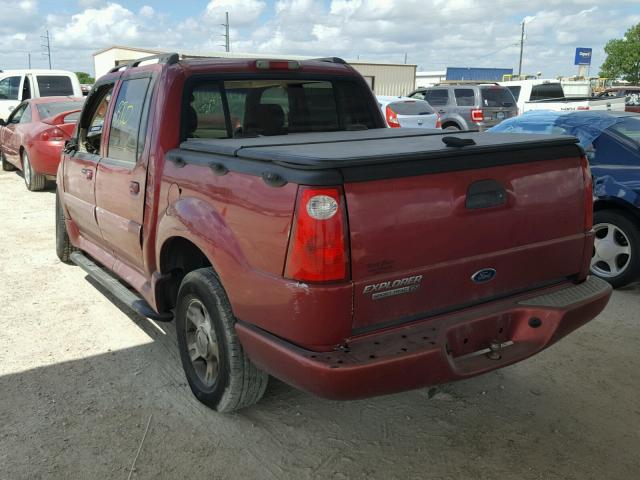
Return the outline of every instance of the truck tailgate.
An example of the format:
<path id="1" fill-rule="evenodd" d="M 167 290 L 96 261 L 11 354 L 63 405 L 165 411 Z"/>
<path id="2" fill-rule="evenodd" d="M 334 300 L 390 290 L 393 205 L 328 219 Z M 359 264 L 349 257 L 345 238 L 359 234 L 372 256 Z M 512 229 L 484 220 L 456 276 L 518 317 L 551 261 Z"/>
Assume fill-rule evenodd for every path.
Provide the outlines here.
<path id="1" fill-rule="evenodd" d="M 584 222 L 584 183 L 579 154 L 569 157 L 457 171 L 344 184 L 351 239 L 352 277 L 355 287 L 353 328 L 356 332 L 417 319 L 564 280 L 582 269 L 586 240 Z M 512 151 L 514 159 L 525 152 Z"/>

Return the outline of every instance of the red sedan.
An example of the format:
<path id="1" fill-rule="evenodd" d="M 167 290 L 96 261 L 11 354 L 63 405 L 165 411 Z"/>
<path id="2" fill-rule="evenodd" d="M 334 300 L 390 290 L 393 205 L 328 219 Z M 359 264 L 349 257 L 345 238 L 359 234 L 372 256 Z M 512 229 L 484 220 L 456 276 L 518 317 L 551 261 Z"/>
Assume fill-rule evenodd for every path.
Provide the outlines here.
<path id="1" fill-rule="evenodd" d="M 2 170 L 13 170 L 17 168 L 23 171 L 26 186 L 31 191 L 44 190 L 47 179 L 55 179 L 62 149 L 65 143 L 72 135 L 84 101 L 83 97 L 44 97 L 27 100 L 18 105 L 9 117 L 6 123 L 0 120 L 0 157 L 2 164 Z"/>

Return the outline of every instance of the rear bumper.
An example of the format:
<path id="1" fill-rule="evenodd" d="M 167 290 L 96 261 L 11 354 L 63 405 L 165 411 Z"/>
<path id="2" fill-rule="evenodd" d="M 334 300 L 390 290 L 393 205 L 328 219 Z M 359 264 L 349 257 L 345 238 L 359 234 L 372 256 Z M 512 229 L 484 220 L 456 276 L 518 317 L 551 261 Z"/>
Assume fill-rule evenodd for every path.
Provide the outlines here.
<path id="1" fill-rule="evenodd" d="M 593 276 L 579 285 L 566 284 L 441 316 L 435 317 L 355 338 L 341 348 L 331 352 L 317 352 L 304 349 L 285 341 L 249 324 L 238 322 L 236 329 L 244 349 L 253 362 L 266 372 L 294 386 L 326 398 L 347 400 L 392 393 L 459 380 L 500 368 L 527 358 L 546 348 L 599 314 L 610 299 L 611 286 Z M 502 347 L 490 359 L 487 349 L 491 343 Z"/>

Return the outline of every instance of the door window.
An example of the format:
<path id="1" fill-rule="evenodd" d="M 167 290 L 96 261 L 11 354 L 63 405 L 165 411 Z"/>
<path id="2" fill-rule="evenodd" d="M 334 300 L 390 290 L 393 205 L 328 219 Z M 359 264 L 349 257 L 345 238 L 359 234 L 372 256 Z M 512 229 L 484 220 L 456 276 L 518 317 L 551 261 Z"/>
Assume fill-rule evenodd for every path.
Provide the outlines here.
<path id="1" fill-rule="evenodd" d="M 104 120 L 108 110 L 113 88 L 113 84 L 101 86 L 90 98 L 89 102 L 83 111 L 80 120 L 78 143 L 78 148 L 80 152 L 84 152 L 92 154 L 100 154 L 101 143 Z"/>
<path id="2" fill-rule="evenodd" d="M 72 96 L 74 93 L 71 78 L 67 76 L 55 75 L 38 75 L 37 78 L 38 87 L 41 97 L 54 96 Z"/>
<path id="3" fill-rule="evenodd" d="M 148 89 L 151 79 L 147 77 L 128 80 L 122 82 L 114 108 L 109 132 L 108 153 L 108 158 L 129 162 L 135 165 L 144 147 L 148 109 L 146 100 L 148 95 Z"/>
<path id="4" fill-rule="evenodd" d="M 448 104 L 448 100 L 449 96 L 448 90 L 444 89 L 436 89 L 434 90 L 429 90 L 425 92 L 425 100 L 433 106 L 444 106 Z"/>
<path id="5" fill-rule="evenodd" d="M 8 77 L 0 81 L 0 100 L 19 100 L 19 90 L 21 78 L 20 76 L 11 76 L 13 77 Z"/>

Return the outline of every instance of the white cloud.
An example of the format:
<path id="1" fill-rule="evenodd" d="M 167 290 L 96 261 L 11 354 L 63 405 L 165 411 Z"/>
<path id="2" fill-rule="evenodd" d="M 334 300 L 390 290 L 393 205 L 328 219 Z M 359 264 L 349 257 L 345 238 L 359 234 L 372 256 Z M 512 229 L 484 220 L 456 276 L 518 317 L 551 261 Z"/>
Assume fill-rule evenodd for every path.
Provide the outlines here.
<path id="1" fill-rule="evenodd" d="M 145 5 L 140 8 L 139 13 L 141 16 L 145 17 L 149 17 L 153 16 L 155 12 L 153 8 L 149 5 Z"/>
<path id="2" fill-rule="evenodd" d="M 256 21 L 264 11 L 266 4 L 264 0 L 211 0 L 206 6 L 203 17 L 206 22 L 213 24 L 222 24 L 225 20 L 225 12 L 229 12 L 231 22 L 235 25 L 246 25 Z"/>

